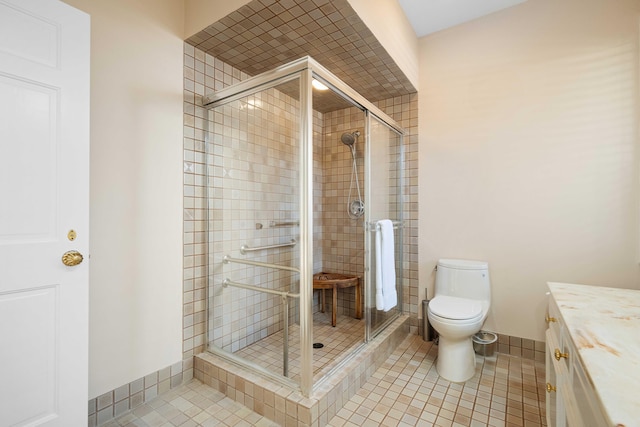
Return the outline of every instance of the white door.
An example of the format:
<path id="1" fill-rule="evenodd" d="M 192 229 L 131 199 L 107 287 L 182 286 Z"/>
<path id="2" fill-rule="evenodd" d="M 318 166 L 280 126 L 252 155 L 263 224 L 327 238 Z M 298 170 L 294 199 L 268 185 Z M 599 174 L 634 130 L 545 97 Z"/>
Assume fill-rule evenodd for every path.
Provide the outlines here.
<path id="1" fill-rule="evenodd" d="M 88 381 L 88 282 L 89 40 L 89 16 L 57 0 L 0 0 L 0 426 L 40 425 L 73 427 L 87 425 Z M 77 266 L 64 266 L 62 260 L 63 253 L 76 250 L 85 257 Z M 78 236 L 72 241 L 70 230 Z"/>

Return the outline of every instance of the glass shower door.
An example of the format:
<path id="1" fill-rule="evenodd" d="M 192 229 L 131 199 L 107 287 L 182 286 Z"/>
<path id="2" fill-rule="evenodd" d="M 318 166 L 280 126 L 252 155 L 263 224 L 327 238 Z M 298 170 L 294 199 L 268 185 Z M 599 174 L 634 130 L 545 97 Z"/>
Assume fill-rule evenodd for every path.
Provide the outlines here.
<path id="1" fill-rule="evenodd" d="M 367 116 L 368 136 L 366 159 L 365 200 L 367 200 L 365 233 L 365 274 L 366 290 L 365 295 L 366 335 L 367 341 L 374 337 L 402 313 L 403 247 L 403 217 L 404 155 L 402 134 L 369 112 Z M 384 220 L 390 220 L 391 229 L 386 228 Z"/>
<path id="2" fill-rule="evenodd" d="M 270 87 L 259 87 L 224 100 L 207 111 L 208 132 L 206 145 L 208 218 L 208 349 L 273 377 L 299 382 L 299 363 L 291 363 L 291 359 L 300 355 L 299 299 L 300 191 L 299 184 L 300 120 L 300 78 L 289 78 Z"/>

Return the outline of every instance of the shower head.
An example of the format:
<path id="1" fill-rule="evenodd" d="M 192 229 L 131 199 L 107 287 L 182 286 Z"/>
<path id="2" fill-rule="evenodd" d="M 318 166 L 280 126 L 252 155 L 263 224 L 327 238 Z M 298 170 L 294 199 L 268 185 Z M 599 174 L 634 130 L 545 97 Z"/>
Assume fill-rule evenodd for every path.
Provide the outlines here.
<path id="1" fill-rule="evenodd" d="M 341 137 L 341 142 L 346 145 L 352 147 L 356 140 L 360 135 L 360 132 L 356 130 L 357 131 L 355 131 L 351 133 L 343 133 Z"/>

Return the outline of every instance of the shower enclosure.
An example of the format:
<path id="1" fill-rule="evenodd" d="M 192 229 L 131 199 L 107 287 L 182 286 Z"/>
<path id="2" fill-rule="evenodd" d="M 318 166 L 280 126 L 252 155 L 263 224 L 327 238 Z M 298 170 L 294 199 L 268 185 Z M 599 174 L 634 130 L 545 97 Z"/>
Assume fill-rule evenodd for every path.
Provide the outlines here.
<path id="1" fill-rule="evenodd" d="M 207 229 L 207 328 L 207 350 L 257 371 L 280 383 L 302 391 L 305 396 L 402 313 L 403 219 L 404 158 L 403 131 L 393 120 L 308 56 L 204 97 L 206 109 Z M 386 311 L 376 309 L 376 233 L 381 232 L 377 221 L 389 218 L 393 224 L 396 306 Z M 313 276 L 320 272 L 349 277 L 330 290 L 320 289 Z"/>

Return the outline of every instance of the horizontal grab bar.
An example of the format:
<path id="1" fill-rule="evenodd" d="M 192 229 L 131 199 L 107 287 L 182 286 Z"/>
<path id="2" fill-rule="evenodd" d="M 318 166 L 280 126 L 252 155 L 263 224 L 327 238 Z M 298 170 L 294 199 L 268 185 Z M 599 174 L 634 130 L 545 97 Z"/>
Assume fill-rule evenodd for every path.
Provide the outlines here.
<path id="1" fill-rule="evenodd" d="M 281 291 L 278 291 L 266 288 L 250 285 L 245 284 L 232 281 L 227 277 L 223 282 L 223 286 L 226 287 L 230 286 L 234 287 L 266 293 L 282 296 L 282 297 L 299 298 L 299 293 L 293 293 Z"/>
<path id="2" fill-rule="evenodd" d="M 298 268 L 293 267 L 261 262 L 239 259 L 230 257 L 229 255 L 225 255 L 222 262 L 226 264 L 231 263 L 236 263 L 255 266 L 269 268 L 291 271 L 298 273 L 300 272 Z"/>
<path id="3" fill-rule="evenodd" d="M 280 227 L 293 226 L 298 226 L 299 224 L 299 220 L 289 221 L 278 222 L 273 220 L 266 224 L 267 229 L 268 228 Z M 265 228 L 265 225 L 262 223 L 256 223 L 255 226 L 256 230 L 259 230 Z"/>
<path id="4" fill-rule="evenodd" d="M 271 221 L 270 223 L 270 227 L 280 227 L 293 226 L 297 226 L 299 225 L 299 221 L 298 220 L 295 220 L 291 221 L 285 221 L 281 222 Z"/>
<path id="5" fill-rule="evenodd" d="M 297 242 L 295 239 L 291 239 L 291 241 L 286 243 L 271 245 L 266 246 L 254 247 L 253 248 L 246 245 L 242 245 L 240 249 L 240 253 L 244 255 L 248 252 L 270 249 L 285 247 L 291 247 L 295 246 Z"/>

